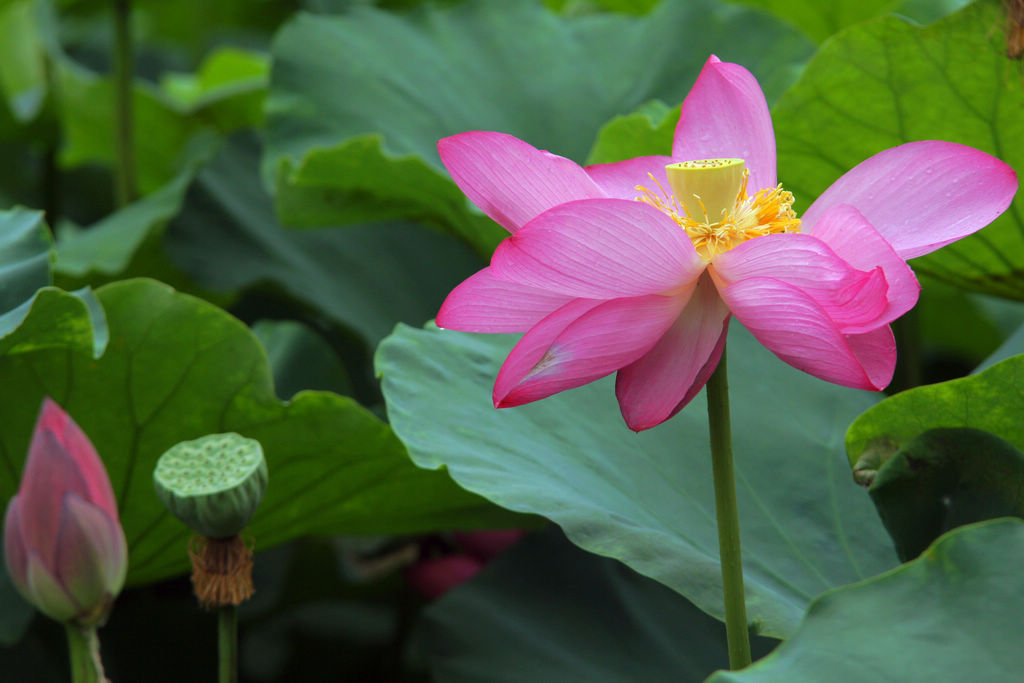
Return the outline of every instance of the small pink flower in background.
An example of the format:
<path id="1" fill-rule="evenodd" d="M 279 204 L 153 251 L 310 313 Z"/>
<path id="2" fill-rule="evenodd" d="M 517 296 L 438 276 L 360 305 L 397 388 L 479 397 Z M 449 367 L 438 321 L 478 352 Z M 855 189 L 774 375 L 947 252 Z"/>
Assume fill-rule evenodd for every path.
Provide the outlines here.
<path id="1" fill-rule="evenodd" d="M 720 360 L 730 316 L 734 316 L 780 359 L 821 379 L 859 389 L 882 389 L 892 378 L 897 353 L 889 324 L 916 304 L 920 287 L 906 260 L 932 251 L 985 227 L 1008 207 L 1017 189 L 1016 173 L 1002 161 L 968 146 L 936 141 L 907 143 L 874 155 L 841 177 L 800 216 L 792 209 L 793 197 L 776 180 L 775 140 L 768 107 L 758 83 L 745 68 L 710 57 L 683 105 L 670 156 L 642 157 L 584 168 L 505 134 L 473 131 L 440 140 L 439 153 L 454 180 L 477 206 L 512 233 L 497 249 L 489 265 L 453 290 L 437 315 L 438 326 L 471 332 L 524 333 L 497 375 L 493 398 L 497 408 L 529 403 L 617 372 L 616 395 L 628 426 L 636 431 L 656 426 L 683 408 L 701 389 Z"/>
<path id="2" fill-rule="evenodd" d="M 102 622 L 125 580 L 128 556 L 126 540 L 120 524 L 116 502 L 106 471 L 91 442 L 74 421 L 50 398 L 44 402 L 34 431 L 19 490 L 9 503 L 5 520 L 4 539 L 7 568 L 14 584 L 26 599 L 44 613 L 57 621 L 88 625 Z"/>
<path id="3" fill-rule="evenodd" d="M 452 535 L 458 546 L 457 552 L 421 559 L 405 571 L 406 578 L 420 594 L 430 600 L 437 599 L 452 589 L 476 575 L 489 562 L 521 539 L 525 534 L 523 530 L 511 529 L 509 530 L 490 530 L 471 532 L 457 532 Z"/>
<path id="4" fill-rule="evenodd" d="M 429 600 L 435 600 L 457 586 L 473 577 L 483 568 L 484 564 L 475 558 L 462 554 L 455 554 L 431 558 L 422 560 L 406 570 L 406 578 L 421 595 Z"/>

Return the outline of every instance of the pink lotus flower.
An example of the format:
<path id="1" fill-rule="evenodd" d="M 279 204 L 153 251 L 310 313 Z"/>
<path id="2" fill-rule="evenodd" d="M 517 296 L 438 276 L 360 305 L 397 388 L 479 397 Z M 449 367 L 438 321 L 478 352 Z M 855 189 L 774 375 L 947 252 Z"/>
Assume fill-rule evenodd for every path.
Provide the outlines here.
<path id="1" fill-rule="evenodd" d="M 908 143 L 876 154 L 843 175 L 797 219 L 791 194 L 777 184 L 774 134 L 767 104 L 758 83 L 745 68 L 710 58 L 684 102 L 670 156 L 642 157 L 584 168 L 505 134 L 475 131 L 444 138 L 438 145 L 441 158 L 457 184 L 478 207 L 512 233 L 495 251 L 490 265 L 463 282 L 448 296 L 437 317 L 438 326 L 472 332 L 525 333 L 498 373 L 493 396 L 496 407 L 518 406 L 617 372 L 616 393 L 625 422 L 635 431 L 650 428 L 673 416 L 697 394 L 719 362 L 731 314 L 782 360 L 821 379 L 855 388 L 880 390 L 892 379 L 896 352 L 889 323 L 915 305 L 920 287 L 906 262 L 981 229 L 1005 211 L 1017 189 L 1016 173 L 1002 161 L 968 146 L 936 141 Z"/>
<path id="2" fill-rule="evenodd" d="M 128 551 L 112 489 L 104 467 L 89 439 L 72 419 L 48 397 L 44 402 L 34 432 L 19 489 L 8 505 L 5 522 L 4 537 L 7 568 L 14 584 L 26 599 L 51 618 L 84 626 L 102 622 L 124 582 L 127 568 Z"/>

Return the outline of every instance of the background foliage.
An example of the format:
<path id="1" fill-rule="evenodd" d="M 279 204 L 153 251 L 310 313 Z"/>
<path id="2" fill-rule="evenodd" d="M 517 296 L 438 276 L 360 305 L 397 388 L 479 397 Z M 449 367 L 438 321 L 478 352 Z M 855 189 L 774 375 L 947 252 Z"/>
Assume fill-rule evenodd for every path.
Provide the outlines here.
<path id="1" fill-rule="evenodd" d="M 773 105 L 781 178 L 803 209 L 840 174 L 876 151 L 910 140 L 945 139 L 978 147 L 1024 169 L 1024 70 L 1007 52 L 1007 17 L 999 0 L 780 2 L 773 0 L 443 0 L 135 0 L 131 24 L 136 41 L 132 94 L 138 199 L 121 207 L 116 200 L 112 3 L 95 0 L 3 0 L 0 8 L 0 367 L 0 504 L 16 490 L 33 421 L 44 394 L 59 400 L 95 442 L 111 474 L 131 548 L 129 583 L 101 637 L 111 680 L 193 680 L 215 660 L 212 619 L 195 610 L 184 573 L 186 531 L 163 511 L 148 482 L 155 459 L 177 441 L 230 429 L 262 441 L 271 470 L 267 498 L 250 527 L 256 548 L 257 595 L 242 611 L 243 675 L 252 681 L 486 679 L 498 666 L 507 680 L 703 679 L 725 664 L 713 514 L 701 398 L 671 422 L 638 436 L 624 428 L 605 381 L 514 411 L 494 411 L 488 398 L 494 371 L 513 339 L 442 332 L 429 324 L 448 290 L 485 264 L 504 232 L 465 200 L 436 156 L 437 138 L 470 129 L 501 130 L 584 164 L 668 152 L 680 103 L 710 53 L 752 69 Z M 1019 196 L 1006 214 L 986 230 L 912 263 L 925 285 L 915 319 L 901 331 L 901 349 L 917 348 L 919 378 L 929 383 L 984 372 L 886 397 L 829 386 L 780 364 L 734 323 L 730 346 L 748 597 L 758 656 L 776 651 L 745 673 L 714 676 L 714 680 L 829 680 L 851 665 L 878 678 L 907 678 L 922 661 L 935 670 L 995 680 L 1023 666 L 1015 617 L 1021 612 L 1019 522 L 999 521 L 960 527 L 998 514 L 968 504 L 947 515 L 944 487 L 895 469 L 910 456 L 943 463 L 943 482 L 969 482 L 982 500 L 998 488 L 981 463 L 921 434 L 936 426 L 986 431 L 979 441 L 1021 450 L 1018 353 L 1024 351 L 1024 200 Z M 61 631 L 27 607 L 0 573 L 0 670 L 5 680 L 63 680 Z M 403 578 L 412 563 L 462 552 L 452 530 L 547 526 L 430 607 Z M 919 497 L 875 513 L 866 485 L 890 462 L 890 477 Z M 867 654 L 849 642 L 873 642 L 880 628 L 890 636 Z M 1013 494 L 998 516 L 1023 509 Z M 969 634 L 985 627 L 984 655 Z"/>

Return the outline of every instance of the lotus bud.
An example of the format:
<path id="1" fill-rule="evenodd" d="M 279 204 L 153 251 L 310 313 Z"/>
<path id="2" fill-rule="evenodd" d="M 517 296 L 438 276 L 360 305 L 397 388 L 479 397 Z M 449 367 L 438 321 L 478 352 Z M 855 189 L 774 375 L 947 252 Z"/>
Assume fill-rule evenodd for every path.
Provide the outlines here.
<path id="1" fill-rule="evenodd" d="M 21 594 L 42 612 L 55 620 L 81 626 L 93 626 L 104 622 L 114 599 L 124 584 L 128 560 L 127 544 L 119 519 L 116 501 L 104 466 L 88 437 L 57 403 L 48 398 L 44 402 L 33 434 L 19 489 L 8 505 L 4 533 L 5 558 L 12 581 Z"/>

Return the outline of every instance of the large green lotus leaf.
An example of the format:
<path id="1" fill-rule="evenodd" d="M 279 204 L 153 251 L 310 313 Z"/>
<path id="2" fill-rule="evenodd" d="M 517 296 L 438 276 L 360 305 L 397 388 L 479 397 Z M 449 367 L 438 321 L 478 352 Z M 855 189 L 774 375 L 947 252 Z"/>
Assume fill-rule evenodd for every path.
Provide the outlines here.
<path id="1" fill-rule="evenodd" d="M 945 382 L 913 388 L 890 397 L 867 410 L 851 424 L 846 436 L 846 448 L 850 464 L 861 477 L 868 476 L 882 465 L 889 457 L 924 431 L 940 427 L 966 427 L 983 430 L 997 435 L 1019 449 L 1024 451 L 1024 399 L 1018 390 L 1024 380 L 1024 355 L 1018 355 L 998 363 L 977 374 Z"/>
<path id="2" fill-rule="evenodd" d="M 623 566 L 620 562 L 586 553 L 567 541 L 555 527 L 525 538 L 489 564 L 481 574 L 455 589 L 425 611 L 418 635 L 436 681 L 492 681 L 497 670 L 505 683 L 544 681 L 697 681 L 728 664 L 725 627 L 668 588 Z M 766 654 L 778 641 L 757 637 L 752 644 L 755 658 Z"/>
<path id="3" fill-rule="evenodd" d="M 1020 646 L 1020 621 L 1024 606 L 1024 523 L 1015 519 L 1001 519 L 960 528 L 943 536 L 918 559 L 881 576 L 827 593 L 813 601 L 800 628 L 772 654 L 740 672 L 721 672 L 709 679 L 709 683 L 824 681 L 1018 681 L 1024 662 L 1024 650 Z"/>
<path id="4" fill-rule="evenodd" d="M 780 178 L 796 195 L 802 209 L 843 173 L 871 155 L 906 141 L 936 139 L 964 143 L 993 154 L 1019 169 L 1024 167 L 1024 96 L 1018 64 L 1006 58 L 1001 4 L 993 0 L 982 0 L 949 17 L 923 29 L 891 16 L 848 29 L 826 44 L 810 62 L 800 80 L 776 103 L 773 114 L 779 152 Z M 1024 298 L 1024 200 L 1020 193 L 1008 211 L 983 231 L 913 262 L 918 271 L 970 289 L 1018 299 Z"/>
<path id="5" fill-rule="evenodd" d="M 0 436 L 4 464 L 0 469 L 0 505 L 14 493 L 38 408 L 44 394 L 56 399 L 89 435 L 106 464 L 117 498 L 131 554 L 128 583 L 136 584 L 153 581 L 184 570 L 188 565 L 185 547 L 190 532 L 166 512 L 153 492 L 152 471 L 158 457 L 173 444 L 209 433 L 233 431 L 262 442 L 271 475 L 267 493 L 249 528 L 260 549 L 306 534 L 355 533 L 410 533 L 442 528 L 487 525 L 511 526 L 524 523 L 456 486 L 445 473 L 424 471 L 412 465 L 391 429 L 351 399 L 324 392 L 302 392 L 286 404 L 275 398 L 265 351 L 246 326 L 217 307 L 150 280 L 131 280 L 108 285 L 97 291 L 109 322 L 110 342 L 103 356 L 95 360 L 90 343 L 0 357 L 0 376 L 19 389 L 0 398 L 0 412 L 5 428 Z M 12 336 L 31 329 L 32 316 Z"/>
<path id="6" fill-rule="evenodd" d="M 560 524 L 573 542 L 590 551 L 622 560 L 634 569 L 675 589 L 711 615 L 722 615 L 721 581 L 704 396 L 667 423 L 636 435 L 621 420 L 610 378 L 520 408 L 495 410 L 490 399 L 494 377 L 513 340 L 507 336 L 467 334 L 438 329 L 416 330 L 402 326 L 378 348 L 377 363 L 392 425 L 419 466 L 434 469 L 445 466 L 458 483 L 510 509 L 541 514 Z M 873 395 L 829 385 L 782 364 L 736 324 L 730 339 L 730 382 L 748 609 L 755 630 L 782 637 L 794 628 L 810 599 L 821 591 L 878 573 L 896 563 L 893 550 L 867 497 L 852 481 L 840 447 L 848 421 L 876 400 Z"/>
<path id="7" fill-rule="evenodd" d="M 51 284 L 50 268 L 51 262 L 52 239 L 43 218 L 43 212 L 18 207 L 8 210 L 0 210 L 0 314 L 9 311 L 32 297 L 37 290 Z"/>
<path id="8" fill-rule="evenodd" d="M 612 116 L 627 113 L 648 100 L 681 101 L 710 53 L 751 66 L 773 96 L 791 81 L 794 68 L 809 54 L 810 44 L 794 30 L 763 14 L 705 0 L 663 3 L 645 17 L 605 13 L 574 18 L 562 18 L 537 3 L 479 0 L 445 8 L 418 8 L 402 16 L 360 6 L 342 16 L 298 15 L 278 32 L 273 47 L 274 64 L 268 101 L 268 146 L 264 161 L 265 179 L 276 179 L 279 209 L 286 224 L 330 224 L 391 215 L 411 216 L 444 226 L 488 253 L 501 233 L 469 207 L 442 167 L 436 149 L 437 139 L 466 130 L 497 130 L 516 135 L 536 146 L 582 162 L 599 127 Z"/>
<path id="9" fill-rule="evenodd" d="M 448 236 L 409 223 L 384 223 L 310 231 L 285 230 L 278 224 L 271 199 L 260 182 L 257 170 L 260 150 L 253 136 L 242 134 L 232 137 L 214 162 L 201 173 L 186 197 L 185 206 L 166 236 L 167 251 L 178 266 L 201 284 L 221 293 L 269 285 L 284 291 L 287 297 L 322 315 L 333 324 L 354 330 L 372 347 L 391 331 L 397 321 L 419 324 L 435 315 L 448 291 L 483 265 L 467 246 Z"/>

